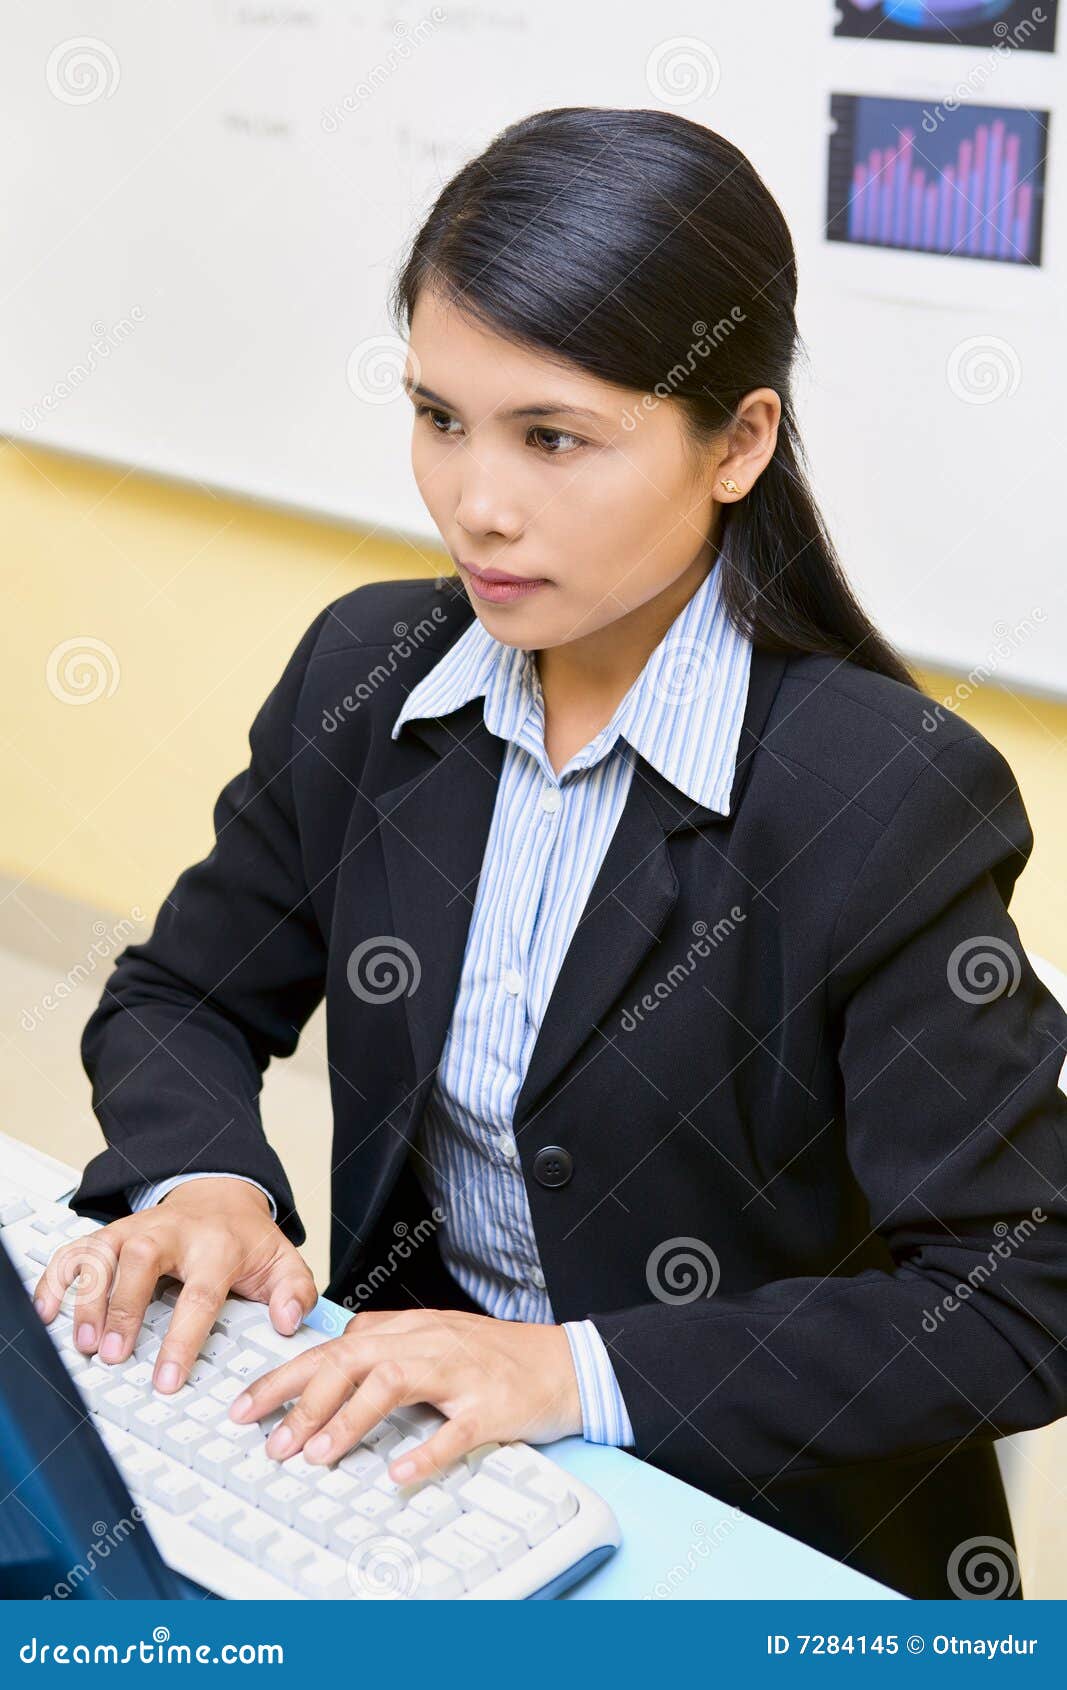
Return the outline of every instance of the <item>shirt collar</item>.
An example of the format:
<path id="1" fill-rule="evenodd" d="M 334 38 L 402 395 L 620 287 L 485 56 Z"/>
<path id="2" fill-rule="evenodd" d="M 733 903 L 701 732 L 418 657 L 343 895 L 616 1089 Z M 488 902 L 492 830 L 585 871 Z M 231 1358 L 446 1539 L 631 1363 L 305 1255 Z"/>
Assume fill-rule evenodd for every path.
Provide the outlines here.
<path id="1" fill-rule="evenodd" d="M 606 725 L 596 737 L 590 763 L 606 755 L 621 737 L 689 799 L 727 816 L 729 803 L 748 688 L 752 643 L 732 625 L 722 604 L 720 567 L 717 563 L 674 621 Z M 394 740 L 410 718 L 441 718 L 477 697 L 484 697 L 485 726 L 499 737 L 519 742 L 532 712 L 541 710 L 540 684 L 533 653 L 498 642 L 476 618 L 408 695 L 390 731 Z"/>

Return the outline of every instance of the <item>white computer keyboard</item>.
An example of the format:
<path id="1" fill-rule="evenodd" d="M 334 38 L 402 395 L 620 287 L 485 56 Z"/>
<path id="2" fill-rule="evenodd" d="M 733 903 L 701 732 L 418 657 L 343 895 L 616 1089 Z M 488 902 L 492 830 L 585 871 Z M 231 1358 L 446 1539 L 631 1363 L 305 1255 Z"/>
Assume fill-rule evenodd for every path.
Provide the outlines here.
<path id="1" fill-rule="evenodd" d="M 597 1493 L 532 1446 L 483 1444 L 435 1481 L 398 1487 L 386 1465 L 442 1423 L 442 1415 L 425 1403 L 398 1409 L 333 1466 L 312 1466 L 299 1453 L 281 1462 L 265 1454 L 265 1438 L 284 1413 L 280 1408 L 257 1423 L 242 1426 L 228 1418 L 228 1405 L 250 1381 L 325 1338 L 305 1325 L 289 1338 L 274 1330 L 264 1305 L 231 1296 L 222 1307 L 186 1384 L 176 1393 L 157 1393 L 152 1386 L 153 1361 L 181 1286 L 161 1279 L 133 1352 L 124 1363 L 107 1364 L 81 1353 L 73 1343 L 74 1286 L 47 1328 L 164 1559 L 177 1570 L 226 1598 L 289 1599 L 524 1598 L 535 1594 L 620 1540 L 616 1516 Z M 31 1294 L 50 1256 L 64 1242 L 98 1227 L 23 1183 L 0 1176 L 0 1239 Z"/>

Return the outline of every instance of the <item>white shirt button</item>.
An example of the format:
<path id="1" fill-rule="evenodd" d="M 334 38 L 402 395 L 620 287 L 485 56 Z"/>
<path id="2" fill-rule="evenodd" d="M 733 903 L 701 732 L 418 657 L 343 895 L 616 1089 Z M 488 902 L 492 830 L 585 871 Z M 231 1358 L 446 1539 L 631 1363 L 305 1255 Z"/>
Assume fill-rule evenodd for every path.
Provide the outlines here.
<path id="1" fill-rule="evenodd" d="M 503 1156 L 509 1159 L 513 1159 L 517 1153 L 517 1146 L 514 1138 L 507 1134 L 501 1134 L 497 1140 L 497 1146 Z"/>
<path id="2" fill-rule="evenodd" d="M 532 1271 L 530 1275 L 531 1284 L 538 1289 L 545 1289 L 545 1278 L 543 1272 L 538 1268 Z"/>
<path id="3" fill-rule="evenodd" d="M 521 991 L 523 983 L 522 977 L 517 970 L 512 968 L 505 971 L 502 978 L 503 987 L 510 993 L 516 994 Z"/>
<path id="4" fill-rule="evenodd" d="M 550 814 L 555 813 L 559 810 L 561 803 L 561 794 L 559 788 L 552 786 L 547 786 L 542 792 L 540 803 L 542 810 Z"/>

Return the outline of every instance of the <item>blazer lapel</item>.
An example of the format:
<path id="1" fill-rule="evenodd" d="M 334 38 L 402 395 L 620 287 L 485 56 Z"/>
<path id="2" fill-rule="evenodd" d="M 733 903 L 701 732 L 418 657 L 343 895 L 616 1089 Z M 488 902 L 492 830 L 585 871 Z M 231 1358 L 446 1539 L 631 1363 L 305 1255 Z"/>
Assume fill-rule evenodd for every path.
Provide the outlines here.
<path id="1" fill-rule="evenodd" d="M 505 743 L 485 727 L 481 697 L 440 719 L 413 719 L 405 726 L 427 749 L 424 769 L 375 798 L 390 894 L 394 933 L 418 957 L 421 974 L 417 989 L 403 997 L 418 1080 L 411 1119 L 420 1115 L 442 1052 L 458 988 L 477 887 L 503 763 Z M 679 888 L 666 841 L 677 831 L 721 825 L 728 817 L 691 801 L 636 753 L 634 775 L 620 819 L 559 972 L 537 1036 L 515 1110 L 515 1129 L 528 1118 L 656 944 L 675 904 Z M 787 658 L 754 649 L 731 800 L 733 819 Z"/>

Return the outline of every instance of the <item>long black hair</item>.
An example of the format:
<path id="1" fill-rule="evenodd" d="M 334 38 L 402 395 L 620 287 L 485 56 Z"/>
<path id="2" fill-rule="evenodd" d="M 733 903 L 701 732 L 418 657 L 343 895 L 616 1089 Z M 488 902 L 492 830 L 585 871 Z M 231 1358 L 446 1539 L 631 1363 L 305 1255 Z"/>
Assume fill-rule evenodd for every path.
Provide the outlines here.
<path id="1" fill-rule="evenodd" d="M 723 506 L 718 548 L 724 606 L 736 628 L 769 650 L 831 654 L 918 688 L 904 660 L 871 623 L 851 590 L 810 488 L 791 395 L 791 369 L 801 345 L 795 318 L 797 271 L 792 239 L 780 208 L 743 152 L 704 125 L 658 110 L 567 107 L 541 111 L 510 125 L 445 185 L 411 244 L 390 294 L 394 324 L 407 329 L 424 286 L 500 335 L 642 394 L 648 403 L 667 396 L 678 403 L 694 455 L 721 436 L 744 395 L 765 385 L 780 394 L 782 412 L 774 455 L 745 496 Z"/>

